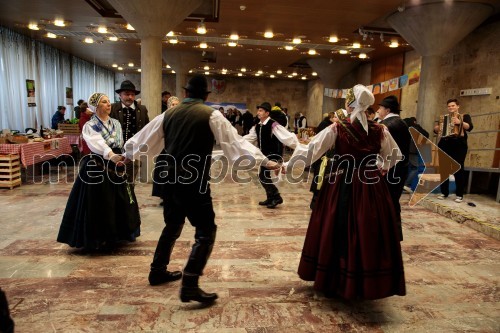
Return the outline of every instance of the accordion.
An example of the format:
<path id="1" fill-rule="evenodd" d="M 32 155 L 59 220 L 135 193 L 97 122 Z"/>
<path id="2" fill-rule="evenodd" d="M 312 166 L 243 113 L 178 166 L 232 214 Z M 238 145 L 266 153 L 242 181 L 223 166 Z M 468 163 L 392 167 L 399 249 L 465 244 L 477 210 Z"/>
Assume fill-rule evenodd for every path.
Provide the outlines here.
<path id="1" fill-rule="evenodd" d="M 439 129 L 440 137 L 454 137 L 463 136 L 463 120 L 460 114 L 456 113 L 456 117 L 460 120 L 460 124 L 454 124 L 452 119 L 454 115 L 453 113 L 448 113 L 448 114 L 440 116 L 439 121 Z"/>

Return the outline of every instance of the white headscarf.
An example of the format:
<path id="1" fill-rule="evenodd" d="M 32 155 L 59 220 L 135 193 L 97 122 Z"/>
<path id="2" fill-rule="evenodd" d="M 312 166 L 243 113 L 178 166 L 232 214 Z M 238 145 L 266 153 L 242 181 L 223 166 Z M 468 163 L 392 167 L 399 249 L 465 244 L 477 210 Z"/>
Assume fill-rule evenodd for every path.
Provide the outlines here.
<path id="1" fill-rule="evenodd" d="M 350 115 L 351 123 L 357 118 L 360 122 L 365 131 L 368 133 L 368 122 L 364 111 L 371 105 L 375 102 L 374 96 L 364 85 L 358 84 L 353 87 L 353 93 L 355 98 L 353 102 L 351 102 L 348 106 L 354 108 Z"/>
<path id="2" fill-rule="evenodd" d="M 101 98 L 106 95 L 103 93 L 96 92 L 91 95 L 90 96 L 88 100 L 89 109 L 94 113 L 95 113 L 101 99 Z"/>

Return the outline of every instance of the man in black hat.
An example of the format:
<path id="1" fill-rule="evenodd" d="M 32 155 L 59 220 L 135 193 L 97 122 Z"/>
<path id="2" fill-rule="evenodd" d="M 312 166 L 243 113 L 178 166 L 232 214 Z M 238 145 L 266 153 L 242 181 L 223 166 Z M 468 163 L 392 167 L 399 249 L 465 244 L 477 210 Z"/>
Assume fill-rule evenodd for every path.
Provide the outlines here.
<path id="1" fill-rule="evenodd" d="M 265 102 L 257 107 L 257 116 L 259 121 L 244 138 L 252 143 L 256 142 L 257 146 L 268 159 L 281 163 L 283 160 L 283 151 L 284 145 L 295 149 L 299 142 L 296 136 L 270 117 L 271 109 L 270 103 Z M 273 184 L 271 172 L 267 167 L 261 166 L 259 172 L 259 180 L 266 192 L 267 199 L 258 203 L 269 208 L 274 208 L 279 204 L 283 203 L 283 199 L 280 194 L 278 188 Z"/>
<path id="2" fill-rule="evenodd" d="M 401 240 L 403 239 L 401 221 L 401 207 L 399 202 L 408 173 L 409 159 L 409 152 L 411 140 L 411 135 L 408 127 L 404 121 L 400 118 L 400 109 L 398 100 L 396 96 L 391 95 L 384 98 L 379 104 L 379 108 L 377 111 L 381 124 L 385 125 L 396 142 L 403 155 L 403 160 L 398 163 L 388 171 L 387 176 L 385 177 L 398 218 Z"/>
<path id="3" fill-rule="evenodd" d="M 119 93 L 120 101 L 112 104 L 110 117 L 117 119 L 120 123 L 122 127 L 123 138 L 123 142 L 125 142 L 143 128 L 149 122 L 148 111 L 145 105 L 139 104 L 135 101 L 136 95 L 140 94 L 140 91 L 136 90 L 135 86 L 130 80 L 126 80 L 121 83 L 120 89 L 114 90 L 118 95 Z M 126 166 L 127 169 L 128 181 L 133 187 L 140 165 L 140 161 L 138 160 L 133 163 Z"/>
<path id="4" fill-rule="evenodd" d="M 169 109 L 159 116 L 154 118 L 148 125 L 125 144 L 125 156 L 129 159 L 134 159 L 142 153 L 144 145 L 158 151 L 164 148 L 166 153 L 166 174 L 164 178 L 164 215 L 165 225 L 156 248 L 149 276 L 150 285 L 157 285 L 183 278 L 180 296 L 182 302 L 197 301 L 203 303 L 212 303 L 219 297 L 214 293 L 207 293 L 200 289 L 198 282 L 213 248 L 217 229 L 209 184 L 212 151 L 214 139 L 219 143 L 226 157 L 233 163 L 243 158 L 254 159 L 257 164 L 263 163 L 270 168 L 280 168 L 279 164 L 268 160 L 256 147 L 241 138 L 223 114 L 204 104 L 208 96 L 207 82 L 204 76 L 197 75 L 190 79 L 185 89 L 185 99 L 177 107 Z M 190 256 L 183 273 L 179 271 L 168 272 L 167 268 L 174 245 L 182 231 L 186 216 L 195 228 L 195 239 Z"/>

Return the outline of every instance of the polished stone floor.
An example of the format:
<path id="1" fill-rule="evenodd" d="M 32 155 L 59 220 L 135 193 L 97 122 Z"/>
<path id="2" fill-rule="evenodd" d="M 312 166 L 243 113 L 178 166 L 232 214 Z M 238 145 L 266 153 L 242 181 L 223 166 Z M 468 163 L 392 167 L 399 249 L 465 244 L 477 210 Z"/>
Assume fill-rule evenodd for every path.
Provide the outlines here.
<path id="1" fill-rule="evenodd" d="M 150 196 L 151 186 L 138 184 L 136 191 L 140 205 L 142 220 L 142 235 L 135 241 L 109 253 L 85 254 L 55 241 L 71 183 L 50 184 L 43 180 L 40 184 L 25 184 L 12 190 L 0 190 L 0 221 L 2 228 L 0 236 L 0 286 L 7 294 L 17 332 L 246 332 L 250 333 L 299 332 L 500 332 L 500 242 L 461 223 L 443 216 L 421 205 L 411 208 L 403 204 L 403 224 L 405 239 L 402 245 L 408 295 L 372 301 L 349 302 L 338 299 L 327 299 L 313 291 L 312 283 L 299 280 L 296 270 L 310 214 L 308 183 L 290 184 L 283 182 L 279 185 L 285 201 L 278 209 L 270 210 L 257 205 L 265 193 L 257 183 L 240 184 L 227 180 L 212 187 L 217 222 L 219 229 L 215 247 L 200 284 L 208 291 L 218 293 L 220 298 L 212 307 L 203 308 L 196 304 L 181 303 L 178 297 L 179 281 L 166 285 L 150 287 L 147 280 L 150 262 L 163 222 L 159 199 Z M 193 242 L 193 228 L 187 225 L 174 250 L 171 269 L 182 269 Z M 498 213 L 498 204 L 492 203 L 492 214 Z M 410 197 L 404 194 L 403 202 Z"/>

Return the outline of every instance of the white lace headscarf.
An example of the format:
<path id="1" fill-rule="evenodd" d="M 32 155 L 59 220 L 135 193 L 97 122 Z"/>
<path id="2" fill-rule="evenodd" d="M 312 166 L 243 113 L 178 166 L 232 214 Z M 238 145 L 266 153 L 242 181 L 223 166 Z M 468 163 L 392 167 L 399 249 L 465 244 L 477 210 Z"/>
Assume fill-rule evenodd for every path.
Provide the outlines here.
<path id="1" fill-rule="evenodd" d="M 89 109 L 94 113 L 96 113 L 96 110 L 102 97 L 105 96 L 107 96 L 103 93 L 96 92 L 91 95 L 90 96 L 88 100 Z"/>
<path id="2" fill-rule="evenodd" d="M 358 84 L 353 87 L 351 92 L 348 93 L 346 100 L 349 106 L 354 108 L 350 115 L 351 123 L 357 118 L 360 122 L 364 130 L 368 133 L 368 123 L 365 112 L 364 112 L 369 106 L 374 104 L 375 100 L 374 95 L 364 85 Z"/>

